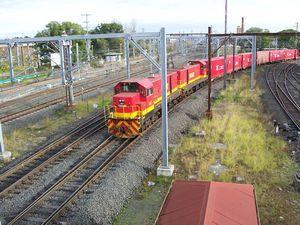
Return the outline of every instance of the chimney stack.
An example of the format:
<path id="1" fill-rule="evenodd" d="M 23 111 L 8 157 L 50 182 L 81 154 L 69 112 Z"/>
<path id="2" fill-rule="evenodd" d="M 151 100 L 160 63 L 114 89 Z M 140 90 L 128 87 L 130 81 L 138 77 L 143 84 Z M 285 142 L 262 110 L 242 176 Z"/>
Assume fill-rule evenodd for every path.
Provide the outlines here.
<path id="1" fill-rule="evenodd" d="M 241 31 L 241 33 L 244 33 L 244 17 L 242 17 Z"/>

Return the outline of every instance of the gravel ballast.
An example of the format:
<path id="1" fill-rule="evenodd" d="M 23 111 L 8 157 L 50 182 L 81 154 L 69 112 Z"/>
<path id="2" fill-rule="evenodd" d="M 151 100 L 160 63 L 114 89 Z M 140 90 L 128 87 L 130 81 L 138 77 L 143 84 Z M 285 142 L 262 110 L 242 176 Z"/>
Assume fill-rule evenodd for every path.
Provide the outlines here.
<path id="1" fill-rule="evenodd" d="M 16 190 L 17 193 L 10 194 L 8 198 L 4 198 L 0 199 L 0 207 L 1 217 L 4 218 L 10 217 L 17 214 L 20 210 L 30 203 L 34 199 L 41 194 L 59 179 L 57 178 L 60 177 L 67 173 L 72 167 L 76 166 L 77 162 L 81 159 L 91 151 L 102 142 L 104 141 L 105 137 L 107 137 L 106 131 L 98 132 L 86 139 L 80 144 L 74 148 L 74 150 L 68 155 L 63 158 L 63 160 L 59 160 L 59 162 L 47 167 L 46 171 L 41 173 L 30 182 L 25 189 Z"/>
<path id="2" fill-rule="evenodd" d="M 143 179 L 147 176 L 147 172 L 155 166 L 155 162 L 160 155 L 161 151 L 161 125 L 157 125 L 151 129 L 148 133 L 133 146 L 131 151 L 123 157 L 123 159 L 116 165 L 105 172 L 102 178 L 89 189 L 87 194 L 78 199 L 74 207 L 59 219 L 60 222 L 65 222 L 68 224 L 110 224 L 121 209 L 123 205 L 131 195 L 136 188 L 140 186 Z M 200 116 L 205 112 L 207 105 L 207 89 L 204 88 L 181 105 L 176 107 L 174 111 L 169 116 L 169 144 L 176 144 L 186 129 L 193 125 Z M 213 90 L 219 90 L 223 85 L 222 81 L 214 84 Z"/>

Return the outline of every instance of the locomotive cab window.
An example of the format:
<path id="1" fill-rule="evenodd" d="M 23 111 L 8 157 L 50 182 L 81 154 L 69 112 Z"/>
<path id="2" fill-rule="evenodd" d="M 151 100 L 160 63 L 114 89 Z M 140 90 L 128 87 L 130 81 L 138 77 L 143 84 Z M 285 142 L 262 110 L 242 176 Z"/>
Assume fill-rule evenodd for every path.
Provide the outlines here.
<path id="1" fill-rule="evenodd" d="M 151 89 L 147 89 L 147 96 L 151 95 L 152 93 L 153 95 L 153 88 L 149 88 Z"/>
<path id="2" fill-rule="evenodd" d="M 121 86 L 122 91 L 125 92 L 138 92 L 138 87 L 137 83 L 122 83 Z"/>

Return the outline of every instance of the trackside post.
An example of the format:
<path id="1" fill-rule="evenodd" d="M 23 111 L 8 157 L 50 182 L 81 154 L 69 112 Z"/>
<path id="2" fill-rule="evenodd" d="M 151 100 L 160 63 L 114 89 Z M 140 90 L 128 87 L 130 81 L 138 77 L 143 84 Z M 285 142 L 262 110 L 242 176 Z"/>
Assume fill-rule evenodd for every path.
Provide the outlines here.
<path id="1" fill-rule="evenodd" d="M 168 118 L 167 97 L 167 60 L 166 43 L 166 39 L 165 28 L 162 28 L 160 32 L 160 58 L 161 68 L 160 70 L 162 78 L 161 86 L 162 92 L 162 164 L 158 167 L 157 171 L 157 175 L 168 176 L 172 176 L 174 169 L 174 165 L 169 165 L 168 158 Z"/>
<path id="2" fill-rule="evenodd" d="M 3 137 L 3 135 L 1 123 L 0 121 L 0 160 L 6 161 L 10 160 L 11 156 L 11 152 L 7 151 L 5 151 Z"/>

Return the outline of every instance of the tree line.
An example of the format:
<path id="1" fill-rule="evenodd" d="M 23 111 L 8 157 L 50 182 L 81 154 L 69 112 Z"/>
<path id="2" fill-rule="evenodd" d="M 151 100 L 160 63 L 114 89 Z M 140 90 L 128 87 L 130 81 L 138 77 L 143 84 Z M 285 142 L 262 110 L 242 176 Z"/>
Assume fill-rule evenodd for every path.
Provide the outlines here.
<path id="1" fill-rule="evenodd" d="M 76 23 L 70 22 L 69 21 L 60 23 L 56 21 L 52 21 L 47 24 L 43 30 L 39 32 L 35 35 L 36 37 L 57 36 L 61 35 L 64 33 L 68 35 L 75 35 L 86 34 L 87 32 L 82 26 Z M 103 57 L 105 53 L 110 52 L 123 52 L 123 40 L 119 38 L 120 39 L 96 39 L 91 41 L 93 55 L 97 58 Z M 91 34 L 121 33 L 123 33 L 125 29 L 128 32 L 135 32 L 135 22 L 132 28 L 126 27 L 124 28 L 122 24 L 115 22 L 110 23 L 100 23 L 94 28 L 88 31 Z M 277 40 L 277 48 L 300 48 L 300 42 L 297 41 L 295 36 L 280 36 Z M 275 48 L 275 38 L 265 36 L 267 37 L 257 37 L 257 49 L 260 50 Z M 49 52 L 55 52 L 55 48 L 49 44 L 38 44 L 42 56 L 45 55 L 49 55 Z M 73 50 L 76 43 L 78 43 L 80 52 L 80 57 L 84 59 L 86 52 L 86 44 L 85 40 L 79 40 L 77 41 L 73 41 Z M 269 29 L 264 29 L 257 27 L 252 27 L 245 31 L 248 33 L 269 33 Z M 246 51 L 251 49 L 251 44 L 245 40 L 241 40 L 237 43 Z M 291 29 L 279 31 L 282 32 L 296 32 L 295 30 Z"/>
<path id="2" fill-rule="evenodd" d="M 87 33 L 87 31 L 80 25 L 69 21 L 60 23 L 56 21 L 52 21 L 47 24 L 43 30 L 38 32 L 35 36 L 36 37 L 61 36 L 62 34 L 71 35 L 83 35 Z M 92 49 L 94 57 L 101 58 L 106 52 L 122 52 L 123 48 L 123 40 L 119 38 L 114 39 L 97 39 L 91 40 Z M 116 22 L 111 23 L 101 23 L 91 30 L 89 30 L 88 33 L 93 34 L 120 33 L 124 33 L 123 25 Z M 58 51 L 57 47 L 50 43 L 45 44 L 38 44 L 37 47 L 39 48 L 42 58 L 44 58 L 44 63 L 49 62 L 49 57 L 44 57 L 52 53 Z M 73 53 L 75 51 L 75 47 L 76 43 L 78 43 L 80 55 L 80 58 L 85 58 L 86 52 L 86 40 L 77 40 L 72 42 Z"/>

